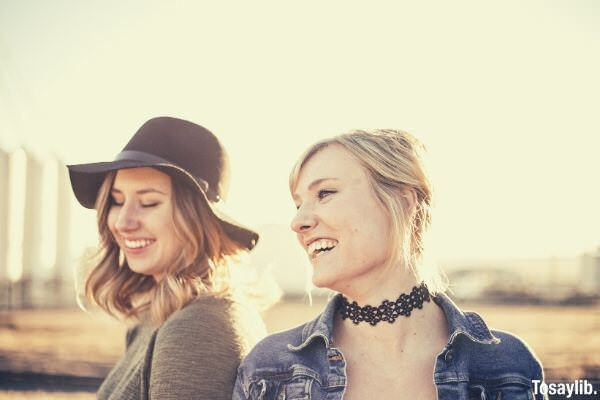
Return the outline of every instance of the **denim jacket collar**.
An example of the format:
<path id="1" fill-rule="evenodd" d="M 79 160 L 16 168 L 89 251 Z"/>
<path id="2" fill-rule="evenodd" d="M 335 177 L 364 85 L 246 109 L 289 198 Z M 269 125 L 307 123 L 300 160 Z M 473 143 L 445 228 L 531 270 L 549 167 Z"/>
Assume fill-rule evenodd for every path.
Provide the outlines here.
<path id="1" fill-rule="evenodd" d="M 458 335 L 464 335 L 471 341 L 483 344 L 496 344 L 500 342 L 498 338 L 494 336 L 480 316 L 472 312 L 462 312 L 449 297 L 443 293 L 438 293 L 436 296 L 432 296 L 433 301 L 441 307 L 447 319 L 449 331 L 449 339 L 448 346 L 452 344 Z M 341 294 L 337 294 L 330 300 L 325 309 L 317 318 L 307 323 L 302 331 L 302 341 L 299 345 L 288 344 L 288 348 L 292 351 L 300 351 L 306 347 L 314 340 L 318 338 L 323 339 L 326 347 L 329 348 L 332 341 L 333 325 L 335 313 L 341 300 Z"/>

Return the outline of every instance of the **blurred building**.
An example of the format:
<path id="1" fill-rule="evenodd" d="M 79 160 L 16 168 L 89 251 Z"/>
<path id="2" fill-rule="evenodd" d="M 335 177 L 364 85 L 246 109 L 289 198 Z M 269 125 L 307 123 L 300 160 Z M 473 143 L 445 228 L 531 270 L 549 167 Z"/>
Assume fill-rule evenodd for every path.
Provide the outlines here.
<path id="1" fill-rule="evenodd" d="M 586 292 L 592 294 L 600 295 L 600 246 L 593 252 L 587 253 L 582 256 L 582 268 L 581 275 L 582 289 Z"/>
<path id="2" fill-rule="evenodd" d="M 0 308 L 12 308 L 53 307 L 70 306 L 75 304 L 72 267 L 69 262 L 70 222 L 71 199 L 66 170 L 63 163 L 54 156 L 29 149 L 18 148 L 10 152 L 0 150 L 0 287 L 1 291 Z"/>
<path id="3" fill-rule="evenodd" d="M 0 148 L 0 297 L 0 307 L 1 307 L 8 302 L 7 295 L 9 289 L 8 284 L 8 239 L 9 195 L 9 152 L 6 151 Z"/>
<path id="4" fill-rule="evenodd" d="M 465 300 L 510 303 L 555 304 L 590 304 L 600 300 L 600 248 L 595 252 L 579 257 L 553 257 L 490 262 L 484 262 L 452 267 L 447 271 L 450 282 L 452 294 L 458 299 Z"/>

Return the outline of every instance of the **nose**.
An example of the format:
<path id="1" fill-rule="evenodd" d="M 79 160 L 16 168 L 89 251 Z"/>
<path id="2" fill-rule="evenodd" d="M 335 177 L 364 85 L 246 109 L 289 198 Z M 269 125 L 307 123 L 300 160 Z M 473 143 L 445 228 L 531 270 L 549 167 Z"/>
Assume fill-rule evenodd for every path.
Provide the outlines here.
<path id="1" fill-rule="evenodd" d="M 118 213 L 116 217 L 115 224 L 115 230 L 122 232 L 128 232 L 136 230 L 139 226 L 139 220 L 137 208 L 134 205 L 126 203 L 117 210 Z"/>
<path id="2" fill-rule="evenodd" d="M 309 231 L 314 228 L 317 224 L 317 219 L 314 213 L 307 208 L 305 209 L 301 207 L 297 212 L 291 222 L 291 229 L 298 234 L 301 234 Z"/>

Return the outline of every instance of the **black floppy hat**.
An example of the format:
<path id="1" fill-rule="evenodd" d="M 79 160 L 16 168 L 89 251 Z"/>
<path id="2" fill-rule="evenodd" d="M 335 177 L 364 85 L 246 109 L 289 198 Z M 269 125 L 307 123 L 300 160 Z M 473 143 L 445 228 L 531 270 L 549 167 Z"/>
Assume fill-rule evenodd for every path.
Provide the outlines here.
<path id="1" fill-rule="evenodd" d="M 113 161 L 83 164 L 68 165 L 71 184 L 75 195 L 80 204 L 87 208 L 94 209 L 98 192 L 107 173 L 121 169 L 144 167 L 158 167 L 188 179 L 198 190 L 228 236 L 248 249 L 253 249 L 258 239 L 258 234 L 231 219 L 216 208 L 216 203 L 225 197 L 228 185 L 229 164 L 226 151 L 214 134 L 205 128 L 189 121 L 171 117 L 158 117 L 149 120 L 143 124 Z"/>

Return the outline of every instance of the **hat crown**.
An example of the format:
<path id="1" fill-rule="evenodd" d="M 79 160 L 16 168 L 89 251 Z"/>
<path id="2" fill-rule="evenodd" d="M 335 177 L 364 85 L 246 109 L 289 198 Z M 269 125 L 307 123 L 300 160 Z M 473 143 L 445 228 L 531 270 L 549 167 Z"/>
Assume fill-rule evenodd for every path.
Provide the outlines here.
<path id="1" fill-rule="evenodd" d="M 226 152 L 216 136 L 206 128 L 192 122 L 172 117 L 157 117 L 149 120 L 142 125 L 124 148 L 123 151 L 137 151 L 147 153 L 162 158 L 183 169 L 195 177 L 206 181 L 209 186 L 209 191 L 218 198 L 225 197 L 227 191 L 229 166 L 228 159 Z"/>

